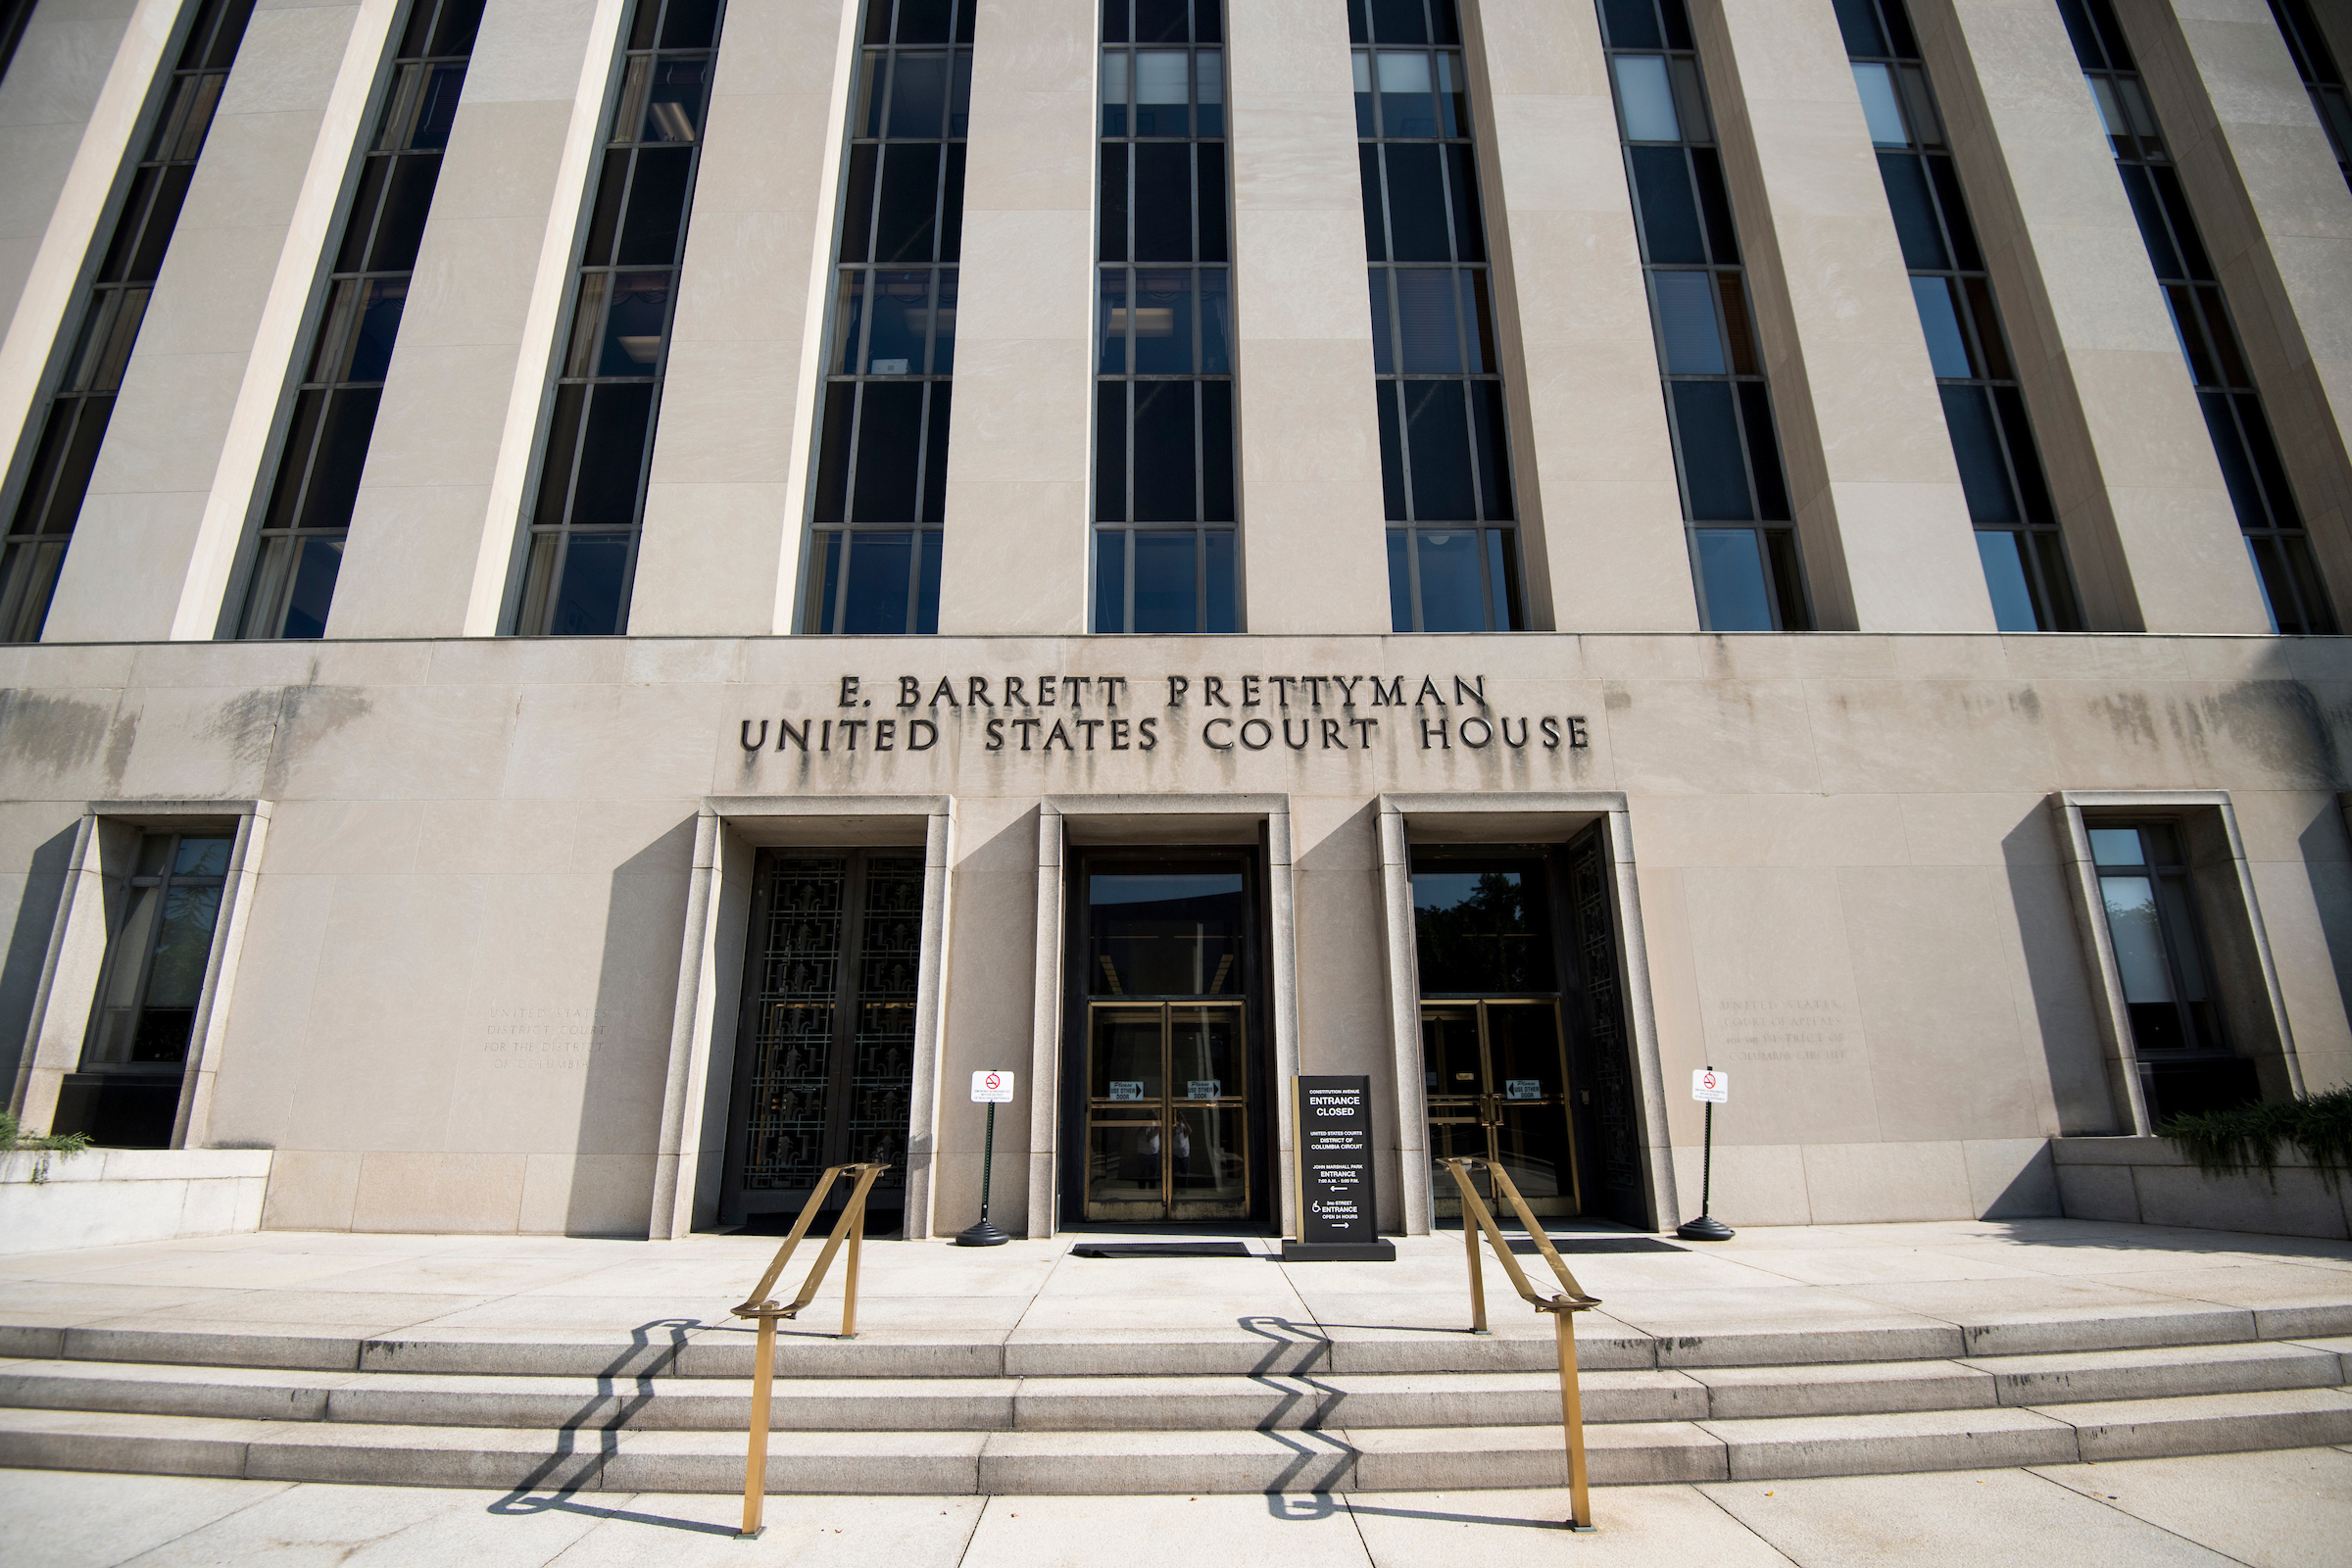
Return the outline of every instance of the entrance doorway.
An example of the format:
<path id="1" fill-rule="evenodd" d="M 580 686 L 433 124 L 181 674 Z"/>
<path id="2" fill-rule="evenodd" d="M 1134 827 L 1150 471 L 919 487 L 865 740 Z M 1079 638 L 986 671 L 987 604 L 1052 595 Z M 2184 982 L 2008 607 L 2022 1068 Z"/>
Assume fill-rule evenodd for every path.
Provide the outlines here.
<path id="1" fill-rule="evenodd" d="M 1079 1092 L 1064 1094 L 1063 1220 L 1080 1223 L 1148 1225 L 1249 1220 L 1263 1215 L 1266 1190 L 1263 1116 L 1268 1098 L 1257 1003 L 1260 879 L 1255 858 L 1245 850 L 1120 851 L 1082 851 L 1073 866 L 1071 1041 L 1063 1081 Z"/>
<path id="2" fill-rule="evenodd" d="M 1244 1057 L 1246 1022 L 1242 1004 L 1091 1004 L 1087 1217 L 1093 1220 L 1155 1221 L 1241 1218 L 1249 1214 L 1249 1103 Z"/>
<path id="3" fill-rule="evenodd" d="M 757 863 L 721 1215 L 723 1222 L 760 1230 L 790 1223 L 829 1165 L 873 1159 L 889 1163 L 868 1194 L 868 1233 L 892 1233 L 903 1224 L 924 876 L 920 851 L 764 850 Z"/>
<path id="4" fill-rule="evenodd" d="M 1476 1156 L 1502 1170 L 1540 1217 L 1574 1217 L 1593 1210 L 1628 1219 L 1640 1210 L 1635 1164 L 1616 1134 L 1631 1124 L 1618 1016 L 1613 924 L 1607 899 L 1586 897 L 1598 838 L 1589 830 L 1570 845 L 1444 845 L 1416 847 L 1410 862 L 1430 1158 Z M 1452 1177 L 1433 1164 L 1430 1183 L 1434 1221 L 1459 1223 L 1461 1204 Z M 1480 1180 L 1480 1196 L 1493 1200 L 1492 1183 Z"/>
<path id="5" fill-rule="evenodd" d="M 1567 1089 L 1567 1065 L 1557 999 L 1495 999 L 1457 1004 L 1423 1004 L 1421 1021 L 1431 1158 L 1477 1156 L 1502 1169 L 1536 1214 L 1572 1216 L 1583 1212 Z M 1453 1179 L 1433 1169 L 1433 1196 L 1438 1215 L 1458 1218 L 1461 1204 Z M 1492 1184 L 1479 1179 L 1480 1196 L 1493 1199 Z"/>

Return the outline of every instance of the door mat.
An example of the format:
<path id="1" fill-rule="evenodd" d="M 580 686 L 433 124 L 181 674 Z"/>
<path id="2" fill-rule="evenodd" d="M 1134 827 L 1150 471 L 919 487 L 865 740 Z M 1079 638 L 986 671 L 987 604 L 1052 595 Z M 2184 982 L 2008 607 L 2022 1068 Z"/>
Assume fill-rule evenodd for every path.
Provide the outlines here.
<path id="1" fill-rule="evenodd" d="M 1071 1255 L 1095 1258 L 1139 1257 L 1249 1257 L 1254 1255 L 1242 1242 L 1199 1242 L 1111 1244 L 1083 1244 L 1070 1248 Z"/>
<path id="2" fill-rule="evenodd" d="M 1550 1239 L 1555 1251 L 1564 1254 L 1635 1253 L 1647 1252 L 1684 1252 L 1690 1249 L 1644 1237 L 1576 1238 L 1555 1237 Z M 1531 1239 L 1515 1238 L 1509 1242 L 1514 1254 L 1541 1254 L 1537 1243 Z"/>

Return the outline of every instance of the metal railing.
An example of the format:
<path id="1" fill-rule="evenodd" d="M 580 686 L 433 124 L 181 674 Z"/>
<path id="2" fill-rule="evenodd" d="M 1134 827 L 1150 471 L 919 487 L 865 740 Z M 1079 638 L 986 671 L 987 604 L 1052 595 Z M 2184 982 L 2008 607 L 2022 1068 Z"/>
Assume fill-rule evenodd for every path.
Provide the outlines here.
<path id="1" fill-rule="evenodd" d="M 777 1319 L 792 1319 L 814 1298 L 834 1258 L 846 1239 L 848 1254 L 841 1339 L 855 1339 L 861 1240 L 868 1190 L 888 1164 L 870 1161 L 827 1168 L 775 1256 L 746 1301 L 731 1309 L 735 1317 L 757 1320 L 758 1333 L 744 1499 L 744 1522 L 738 1539 L 753 1539 L 761 1534 L 767 1448 L 772 1409 L 772 1389 Z M 837 1178 L 848 1173 L 856 1183 L 830 1236 L 795 1299 L 781 1307 L 767 1296 L 810 1226 Z"/>
<path id="2" fill-rule="evenodd" d="M 1540 1312 L 1554 1317 L 1571 1508 L 1567 1529 L 1580 1532 L 1592 1530 L 1573 1316 L 1601 1303 L 1584 1291 L 1561 1259 L 1540 1221 L 1532 1212 L 1505 1173 L 1491 1161 L 1469 1157 L 1449 1157 L 1436 1162 L 1449 1172 L 1461 1196 L 1474 1334 L 1489 1334 L 1479 1241 L 1483 1232 L 1518 1294 Z M 1506 1199 L 1563 1288 L 1559 1296 L 1540 1296 L 1523 1271 L 1470 1176 L 1481 1169 L 1488 1174 L 1497 1194 Z"/>

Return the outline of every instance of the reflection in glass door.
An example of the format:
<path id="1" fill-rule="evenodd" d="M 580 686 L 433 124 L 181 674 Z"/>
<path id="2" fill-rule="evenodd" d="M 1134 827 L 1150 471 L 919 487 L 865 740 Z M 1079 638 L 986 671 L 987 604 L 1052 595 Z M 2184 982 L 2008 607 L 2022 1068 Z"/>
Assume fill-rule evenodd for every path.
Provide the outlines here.
<path id="1" fill-rule="evenodd" d="M 1558 1003 L 1551 1000 L 1494 1000 L 1425 1004 L 1422 1009 L 1423 1059 L 1432 1160 L 1465 1156 L 1485 1159 L 1500 1167 L 1537 1214 L 1570 1216 L 1583 1212 L 1568 1105 L 1566 1061 Z M 1460 1201 L 1451 1177 L 1432 1164 L 1432 1195 L 1439 1217 L 1459 1217 Z M 1481 1180 L 1479 1191 L 1491 1199 L 1492 1187 Z"/>
<path id="2" fill-rule="evenodd" d="M 1088 1009 L 1087 1219 L 1148 1222 L 1247 1217 L 1250 1189 L 1244 1007 L 1238 1003 L 1096 1003 Z"/>

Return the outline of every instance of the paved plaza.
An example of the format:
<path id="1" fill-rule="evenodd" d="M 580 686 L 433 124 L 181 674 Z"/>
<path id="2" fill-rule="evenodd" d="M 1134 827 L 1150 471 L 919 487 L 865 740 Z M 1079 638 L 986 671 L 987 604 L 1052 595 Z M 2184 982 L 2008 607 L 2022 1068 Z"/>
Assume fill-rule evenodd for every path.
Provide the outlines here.
<path id="1" fill-rule="evenodd" d="M 2151 1343 L 2221 1339 L 2240 1327 L 2265 1339 L 2352 1334 L 2352 1243 L 2049 1219 L 1747 1229 L 1730 1242 L 1681 1250 L 1570 1254 L 1568 1263 L 1602 1306 L 1580 1320 L 1579 1339 L 1594 1346 L 1649 1338 L 1914 1334 L 1929 1355 L 1959 1326 L 1994 1334 L 2092 1320 L 2148 1318 Z M 748 1334 L 726 1311 L 744 1298 L 778 1246 L 776 1238 L 714 1234 L 662 1243 L 549 1237 L 269 1232 L 0 1257 L 0 1355 L 59 1354 L 55 1331 L 103 1330 L 133 1359 L 134 1336 L 152 1336 L 159 1358 L 179 1335 L 511 1344 L 742 1341 Z M 1084 1258 L 1069 1250 L 1090 1238 L 1066 1235 L 977 1251 L 935 1241 L 865 1246 L 857 1343 L 832 1341 L 844 1268 L 837 1262 L 816 1306 L 785 1331 L 845 1365 L 881 1348 L 1101 1345 L 1110 1373 L 1120 1347 L 1254 1341 L 1299 1333 L 1368 1349 L 1466 1328 L 1466 1273 L 1458 1236 L 1398 1237 L 1396 1262 L 1283 1264 L 1278 1243 L 1251 1238 L 1249 1258 Z M 1541 1341 L 1547 1365 L 1550 1326 L 1520 1303 L 1491 1257 L 1483 1270 L 1495 1336 Z M 807 1242 L 778 1289 L 794 1289 L 816 1248 Z"/>
<path id="2" fill-rule="evenodd" d="M 1604 1489 L 1594 1494 L 1598 1531 L 1575 1536 L 1559 1530 L 1564 1492 L 1085 1497 L 771 1497 L 762 1539 L 735 1541 L 737 1498 L 703 1494 L 521 1495 L 484 1492 L 0 1470 L 0 1564 L 8 1568 L 1198 1568 L 1222 1561 L 1300 1568 L 1601 1568 L 1941 1567 L 1948 1564 L 2123 1568 L 2245 1564 L 2260 1568 L 2341 1568 L 2352 1534 L 2352 1450 L 2315 1449 L 1939 1474 Z"/>
<path id="3" fill-rule="evenodd" d="M 215 1475 L 0 1468 L 0 1565 L 79 1565 L 678 1564 L 1194 1568 L 1231 1558 L 1299 1568 L 1494 1564 L 2180 1564 L 2342 1565 L 2352 1537 L 2352 1446 L 2273 1445 L 2271 1450 L 1825 1477 L 1597 1486 L 1594 1535 L 1562 1532 L 1561 1490 L 1390 1490 L 1360 1471 L 1350 1491 L 1075 1496 L 980 1487 L 963 1494 L 840 1495 L 852 1486 L 771 1494 L 762 1540 L 735 1541 L 738 1497 L 623 1485 L 609 1471 L 601 1489 L 367 1486 Z M 1670 1347 L 1703 1379 L 1710 1352 L 1778 1361 L 1789 1373 L 1892 1335 L 1920 1355 L 2001 1355 L 2084 1339 L 2226 1352 L 2232 1342 L 2307 1342 L 2290 1353 L 2352 1349 L 2352 1244 L 2058 1220 L 1756 1229 L 1708 1250 L 1572 1252 L 1569 1262 L 1604 1305 L 1582 1323 L 1593 1361 Z M 31 1373 L 37 1357 L 85 1356 L 76 1366 L 185 1358 L 250 1368 L 365 1367 L 376 1353 L 555 1363 L 637 1344 L 739 1360 L 744 1331 L 727 1318 L 776 1248 L 775 1238 L 714 1235 L 660 1244 L 581 1239 L 271 1233 L 0 1257 L 0 1373 Z M 841 1268 L 787 1348 L 787 1377 L 855 1370 L 855 1359 L 996 1361 L 1006 1378 L 1028 1357 L 1086 1358 L 1114 1384 L 1121 1365 L 1231 1353 L 1237 1342 L 1301 1338 L 1374 1361 L 1462 1340 L 1467 1301 L 1458 1238 L 1400 1238 L 1395 1264 L 1282 1264 L 1276 1243 L 1251 1238 L 1242 1258 L 1089 1258 L 1065 1236 L 974 1252 L 932 1242 L 866 1247 L 858 1341 L 833 1340 Z M 1548 1327 L 1514 1298 L 1490 1257 L 1486 1272 L 1494 1353 L 1548 1365 Z M 318 1423 L 220 1422 L 213 1427 L 318 1431 Z M 286 1373 L 340 1388 L 370 1373 Z M 1637 1238 L 1594 1228 L 1587 1241 L 1621 1248 Z M 20 1422 L 83 1418 L 25 1409 Z M 780 1430 L 776 1452 L 811 1439 Z"/>

